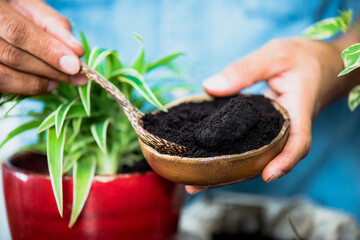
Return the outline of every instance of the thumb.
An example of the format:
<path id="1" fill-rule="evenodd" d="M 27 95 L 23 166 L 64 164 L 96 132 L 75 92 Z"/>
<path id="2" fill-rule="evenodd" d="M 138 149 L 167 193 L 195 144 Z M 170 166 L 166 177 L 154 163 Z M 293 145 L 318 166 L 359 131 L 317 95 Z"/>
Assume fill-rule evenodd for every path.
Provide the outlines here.
<path id="1" fill-rule="evenodd" d="M 79 56 L 83 56 L 84 51 L 81 45 L 73 35 L 71 31 L 71 25 L 69 21 L 63 16 L 51 7 L 41 0 L 30 0 L 24 1 L 16 0 L 8 1 L 12 6 L 26 17 L 33 21 L 36 25 L 40 27 L 47 32 L 52 36 L 63 43 L 75 53 Z"/>
<path id="2" fill-rule="evenodd" d="M 203 87 L 205 91 L 214 96 L 221 97 L 233 95 L 237 93 L 242 89 L 248 87 L 257 82 L 269 79 L 281 73 L 287 69 L 289 64 L 288 62 L 286 51 L 281 44 L 281 40 L 273 40 L 258 50 L 234 62 L 226 67 L 222 72 L 207 79 L 203 83 Z"/>

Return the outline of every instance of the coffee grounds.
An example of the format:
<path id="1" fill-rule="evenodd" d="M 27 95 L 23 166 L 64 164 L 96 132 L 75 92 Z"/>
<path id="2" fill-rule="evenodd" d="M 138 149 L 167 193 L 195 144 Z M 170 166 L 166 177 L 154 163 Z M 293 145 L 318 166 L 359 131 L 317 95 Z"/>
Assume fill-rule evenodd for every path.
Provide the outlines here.
<path id="1" fill-rule="evenodd" d="M 206 149 L 211 151 L 215 151 L 219 148 L 232 143 L 248 133 L 258 122 L 260 119 L 260 114 L 254 106 L 243 97 L 239 96 L 230 100 L 230 101 L 213 114 L 204 119 L 199 125 L 199 128 L 195 130 L 194 136 L 197 144 Z"/>
<path id="2" fill-rule="evenodd" d="M 160 112 L 156 114 L 148 113 L 143 118 L 144 128 L 151 133 L 160 137 L 191 149 L 191 152 L 181 154 L 180 156 L 189 157 L 209 157 L 232 154 L 237 154 L 259 148 L 271 142 L 278 134 L 284 121 L 282 116 L 272 105 L 270 100 L 260 95 L 255 95 L 251 96 L 238 96 L 230 98 L 217 98 L 212 101 L 207 101 L 199 103 L 185 103 L 169 109 L 168 113 Z"/>

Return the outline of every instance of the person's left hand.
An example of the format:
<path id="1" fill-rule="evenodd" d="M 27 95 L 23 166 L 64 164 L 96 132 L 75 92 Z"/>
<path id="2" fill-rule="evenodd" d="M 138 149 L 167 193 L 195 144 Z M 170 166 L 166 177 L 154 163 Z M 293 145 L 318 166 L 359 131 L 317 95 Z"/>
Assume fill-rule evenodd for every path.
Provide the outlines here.
<path id="1" fill-rule="evenodd" d="M 271 161 L 267 164 L 262 173 L 262 177 L 265 182 L 270 182 L 290 172 L 298 162 L 302 159 L 309 153 L 311 144 L 311 130 L 312 120 L 320 110 L 324 106 L 329 102 L 329 95 L 334 94 L 328 86 L 330 86 L 337 81 L 346 81 L 336 77 L 343 67 L 340 56 L 340 52 L 332 43 L 328 43 L 300 38 L 292 38 L 294 39 L 273 40 L 260 49 L 245 57 L 231 64 L 221 73 L 205 80 L 203 84 L 205 91 L 214 96 L 221 97 L 237 94 L 240 90 L 260 81 L 266 80 L 270 89 L 273 93 L 273 98 L 284 107 L 288 111 L 291 122 L 290 134 L 284 149 Z M 186 186 L 187 193 L 193 194 L 209 188 L 203 187 Z"/>

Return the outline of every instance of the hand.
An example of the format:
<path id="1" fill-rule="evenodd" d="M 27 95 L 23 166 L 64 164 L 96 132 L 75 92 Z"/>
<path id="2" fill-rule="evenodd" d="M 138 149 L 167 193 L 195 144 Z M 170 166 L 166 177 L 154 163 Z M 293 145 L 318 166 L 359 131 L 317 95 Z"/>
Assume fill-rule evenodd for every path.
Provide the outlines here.
<path id="1" fill-rule="evenodd" d="M 292 38 L 294 39 L 273 40 L 260 49 L 249 55 L 231 64 L 221 73 L 205 80 L 203 84 L 205 91 L 212 95 L 219 97 L 234 95 L 240 90 L 260 81 L 266 80 L 271 91 L 273 98 L 284 107 L 288 111 L 291 121 L 291 126 L 288 140 L 282 152 L 275 157 L 272 161 L 267 164 L 262 173 L 262 177 L 265 182 L 270 182 L 290 172 L 298 162 L 302 159 L 309 153 L 311 144 L 311 130 L 312 120 L 323 107 L 330 101 L 328 84 L 330 86 L 332 82 L 340 82 L 336 75 L 342 70 L 343 66 L 340 56 L 341 52 L 332 44 L 300 38 Z M 202 187 L 186 186 L 186 190 L 192 194 L 207 189 Z"/>
<path id="2" fill-rule="evenodd" d="M 8 93 L 28 95 L 33 95 L 48 92 L 54 90 L 58 85 L 58 81 L 79 85 L 86 84 L 86 79 L 84 76 L 77 74 L 80 68 L 80 62 L 79 58 L 83 53 L 82 47 L 72 35 L 69 21 L 41 0 L 0 0 L 0 93 Z"/>

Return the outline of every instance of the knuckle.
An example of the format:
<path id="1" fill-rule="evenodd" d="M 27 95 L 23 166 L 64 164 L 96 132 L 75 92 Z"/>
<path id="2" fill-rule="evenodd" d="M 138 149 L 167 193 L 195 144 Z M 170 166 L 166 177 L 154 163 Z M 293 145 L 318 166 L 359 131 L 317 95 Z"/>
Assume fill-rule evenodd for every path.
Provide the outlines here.
<path id="1" fill-rule="evenodd" d="M 13 19 L 5 19 L 3 24 L 4 34 L 5 37 L 7 41 L 16 46 L 18 46 L 23 45 L 23 44 L 26 40 L 27 33 L 27 29 L 26 22 Z"/>
<path id="2" fill-rule="evenodd" d="M 66 29 L 69 30 L 71 30 L 71 24 L 69 20 L 65 17 L 63 16 L 59 16 L 58 22 Z"/>
<path id="3" fill-rule="evenodd" d="M 61 15 L 47 15 L 49 16 L 44 16 L 43 19 L 41 27 L 46 31 L 50 31 L 60 27 L 60 28 L 64 28 L 67 30 L 71 30 L 71 24 L 69 20 L 63 16 Z"/>
<path id="4" fill-rule="evenodd" d="M 53 39 L 44 39 L 42 47 L 42 50 L 37 53 L 37 57 L 38 55 L 41 59 L 45 59 L 45 61 L 49 61 L 50 58 L 54 58 L 54 60 L 57 56 L 57 55 L 61 50 L 58 46 Z"/>
<path id="5" fill-rule="evenodd" d="M 30 80 L 29 84 L 28 93 L 30 95 L 35 95 L 44 92 L 44 85 L 45 85 L 43 80 L 41 79 L 35 78 L 31 80 Z"/>
<path id="6" fill-rule="evenodd" d="M 7 89 L 8 87 L 8 82 L 10 78 L 11 80 L 11 76 L 12 77 L 10 72 L 5 68 L 1 65 L 0 66 L 0 91 L 3 91 Z"/>
<path id="7" fill-rule="evenodd" d="M 12 76 L 11 75 L 4 67 L 0 65 L 0 79 L 3 83 L 8 79 Z"/>
<path id="8" fill-rule="evenodd" d="M 295 50 L 296 49 L 295 42 L 291 40 L 287 39 L 288 40 L 282 39 L 272 39 L 267 46 L 267 53 L 269 56 L 273 56 L 276 61 L 281 67 L 285 69 L 289 67 L 292 58 L 291 57 L 289 53 Z"/>
<path id="9" fill-rule="evenodd" d="M 23 60 L 22 52 L 18 49 L 9 44 L 8 44 L 2 49 L 1 56 L 2 54 L 1 58 L 5 61 L 5 64 L 7 64 L 11 66 L 16 68 L 21 66 L 22 64 L 22 58 Z"/>
<path id="10" fill-rule="evenodd" d="M 267 45 L 268 45 L 269 48 L 273 49 L 277 49 L 281 48 L 282 44 L 283 46 L 283 42 L 284 40 L 283 39 L 275 38 L 271 40 L 270 40 Z"/>

